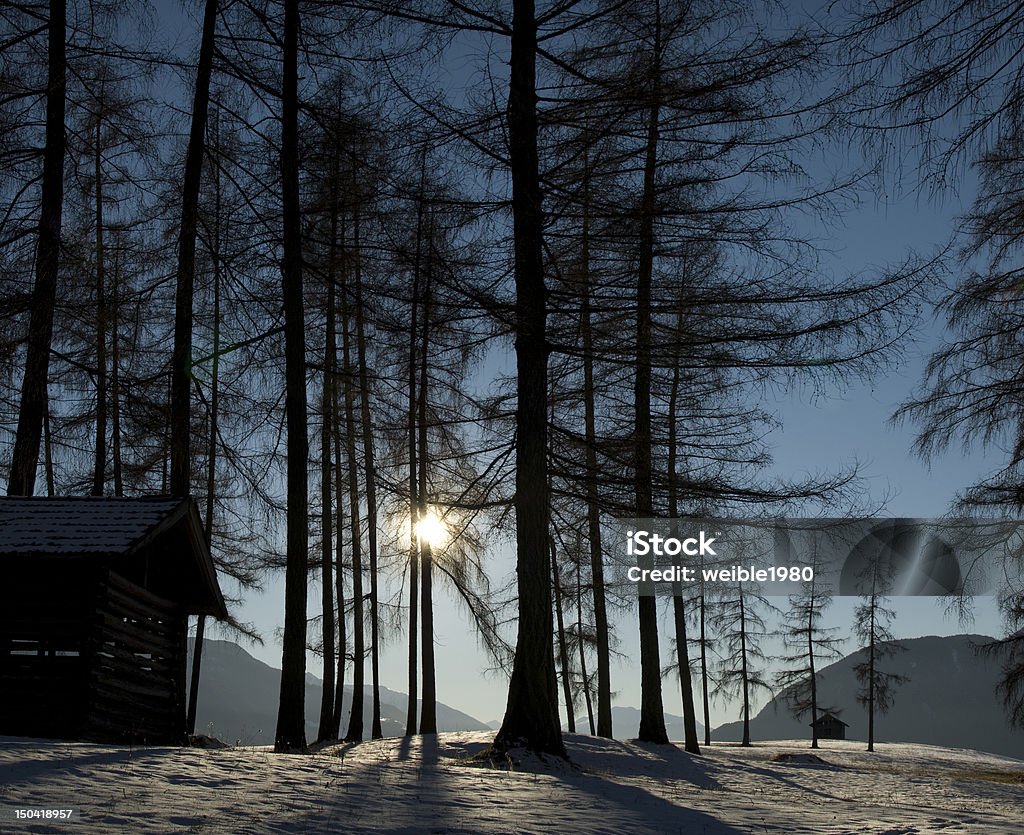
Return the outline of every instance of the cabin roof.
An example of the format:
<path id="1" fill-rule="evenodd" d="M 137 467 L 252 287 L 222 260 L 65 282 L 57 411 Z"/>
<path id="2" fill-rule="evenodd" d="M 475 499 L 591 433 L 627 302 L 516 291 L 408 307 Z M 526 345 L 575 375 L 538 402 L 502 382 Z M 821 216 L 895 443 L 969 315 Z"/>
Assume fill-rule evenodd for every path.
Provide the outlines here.
<path id="1" fill-rule="evenodd" d="M 817 718 L 816 723 L 820 724 L 827 721 L 832 720 L 841 724 L 845 727 L 849 727 L 849 725 L 830 712 L 827 712 Z M 812 722 L 811 725 L 816 724 Z"/>
<path id="2" fill-rule="evenodd" d="M 186 510 L 186 501 L 166 497 L 136 498 L 81 497 L 0 497 L 0 555 L 131 555 L 159 533 L 158 529 L 174 523 Z"/>
<path id="3" fill-rule="evenodd" d="M 192 499 L 161 496 L 147 497 L 0 497 L 0 558 L 92 558 L 98 562 L 112 559 L 129 560 L 165 535 L 173 531 L 175 541 L 181 544 L 174 556 L 176 560 L 182 559 L 181 550 L 186 550 L 191 558 L 183 561 L 191 568 L 193 592 L 180 597 L 179 601 L 191 607 L 192 611 L 226 618 L 226 609 L 206 543 L 197 507 Z"/>

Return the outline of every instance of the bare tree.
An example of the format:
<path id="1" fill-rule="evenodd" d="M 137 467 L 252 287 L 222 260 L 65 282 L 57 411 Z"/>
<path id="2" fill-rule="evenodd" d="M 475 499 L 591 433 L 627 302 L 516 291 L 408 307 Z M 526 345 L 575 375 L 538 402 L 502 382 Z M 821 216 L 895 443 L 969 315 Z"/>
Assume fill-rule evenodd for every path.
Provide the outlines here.
<path id="1" fill-rule="evenodd" d="M 283 75 L 281 106 L 282 131 L 280 157 L 282 184 L 283 251 L 282 262 L 282 290 L 285 320 L 285 374 L 287 430 L 287 557 L 281 691 L 274 750 L 285 752 L 305 750 L 305 682 L 308 503 L 307 463 L 308 453 L 305 366 L 305 340 L 301 220 L 299 195 L 298 124 L 298 51 L 300 16 L 298 0 L 284 0 Z"/>
<path id="2" fill-rule="evenodd" d="M 874 727 L 876 712 L 886 712 L 892 704 L 896 687 L 906 680 L 905 676 L 884 671 L 879 663 L 904 648 L 894 641 L 890 625 L 895 616 L 895 611 L 887 607 L 885 594 L 890 579 L 884 559 L 874 559 L 869 561 L 859 580 L 863 588 L 862 603 L 857 606 L 854 615 L 854 631 L 863 646 L 864 657 L 853 667 L 860 686 L 857 699 L 867 709 L 868 727 L 867 751 L 874 751 L 875 732 Z"/>
<path id="3" fill-rule="evenodd" d="M 34 491 L 43 424 L 48 408 L 47 384 L 59 266 L 64 186 L 66 86 L 66 0 L 50 0 L 47 21 L 47 70 L 45 140 L 35 268 L 35 283 L 31 298 L 27 348 L 18 415 L 18 423 L 7 490 L 8 495 L 32 495 Z"/>
<path id="4" fill-rule="evenodd" d="M 675 582 L 672 587 L 673 603 L 673 620 L 678 672 L 681 689 L 684 723 L 684 746 L 689 753 L 700 754 L 697 737 L 691 666 L 690 662 L 686 604 L 681 583 Z M 677 421 L 681 372 L 678 363 L 673 367 L 668 409 L 668 510 L 670 518 L 677 519 L 679 512 L 677 460 L 678 456 Z M 684 317 L 680 314 L 680 327 Z"/>
<path id="5" fill-rule="evenodd" d="M 516 528 L 519 604 L 518 636 L 506 711 L 494 744 L 500 748 L 524 742 L 530 749 L 565 756 L 558 716 L 551 617 L 551 568 L 548 548 L 549 502 L 547 487 L 547 378 L 546 309 L 542 251 L 542 201 L 538 165 L 536 91 L 537 25 L 533 0 L 514 0 L 508 110 L 509 159 L 511 176 L 515 247 L 517 394 L 516 421 Z"/>
<path id="6" fill-rule="evenodd" d="M 333 473 L 331 457 L 335 400 L 333 392 L 336 369 L 335 290 L 333 282 L 329 280 L 326 297 L 326 330 L 321 407 L 321 520 L 322 638 L 324 667 L 322 699 L 317 736 L 318 741 L 337 739 L 337 727 L 334 721 L 335 678 L 337 661 L 333 559 Z"/>
<path id="7" fill-rule="evenodd" d="M 771 691 L 771 686 L 764 672 L 764 664 L 768 660 L 763 648 L 768 631 L 762 610 L 767 604 L 763 598 L 745 588 L 740 582 L 718 604 L 716 623 L 723 648 L 718 679 L 715 692 L 728 696 L 740 695 L 743 726 L 742 746 L 751 745 L 750 720 L 753 690 Z"/>
<path id="8" fill-rule="evenodd" d="M 958 195 L 971 167 L 980 178 L 974 203 L 959 219 L 935 262 L 938 309 L 948 325 L 945 339 L 929 360 L 922 382 L 893 417 L 918 424 L 915 451 L 926 461 L 955 445 L 992 449 L 1004 462 L 979 481 L 963 485 L 955 503 L 962 513 L 996 513 L 1016 518 L 1024 504 L 1024 376 L 1018 356 L 1024 317 L 1020 262 L 1022 222 L 1019 182 L 1024 169 L 1020 150 L 1024 137 L 1020 113 L 1024 84 L 1024 58 L 1019 47 L 1024 17 L 1016 5 L 1000 2 L 890 0 L 880 4 L 855 2 L 842 39 L 841 66 L 851 69 L 852 82 L 841 104 L 872 150 L 889 146 L 916 163 L 919 182 L 930 196 Z M 1024 724 L 1024 617 L 1024 588 L 1009 586 L 999 600 L 1008 631 L 993 647 L 1004 659 L 1003 691 L 1012 719 Z M 892 165 L 897 180 L 905 166 Z M 1019 563 L 1019 552 L 1008 557 Z"/>
<path id="9" fill-rule="evenodd" d="M 191 399 L 192 326 L 197 224 L 208 115 L 218 5 L 216 0 L 206 0 L 200 49 L 197 67 L 188 146 L 183 179 L 176 280 L 175 320 L 171 383 L 171 493 L 180 497 L 191 494 Z"/>
<path id="10" fill-rule="evenodd" d="M 783 689 L 792 712 L 797 718 L 809 714 L 812 728 L 812 748 L 818 748 L 817 721 L 820 709 L 835 711 L 832 707 L 822 708 L 819 702 L 817 668 L 820 661 L 839 658 L 841 639 L 835 635 L 837 628 L 824 627 L 821 621 L 822 615 L 833 599 L 813 578 L 804 583 L 800 594 L 791 596 L 789 606 L 784 615 L 783 638 L 789 654 L 782 660 L 786 667 L 777 675 L 777 686 Z M 812 559 L 811 566 L 817 575 L 817 561 Z"/>

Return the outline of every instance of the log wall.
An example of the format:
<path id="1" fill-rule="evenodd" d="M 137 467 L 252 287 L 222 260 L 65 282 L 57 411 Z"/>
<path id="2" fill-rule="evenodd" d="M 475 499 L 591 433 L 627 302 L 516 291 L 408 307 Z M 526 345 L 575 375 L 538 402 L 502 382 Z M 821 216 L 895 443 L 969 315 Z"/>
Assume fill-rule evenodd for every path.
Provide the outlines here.
<path id="1" fill-rule="evenodd" d="M 87 709 L 83 730 L 83 737 L 104 740 L 117 739 L 155 743 L 181 743 L 184 737 L 184 707 L 180 698 L 181 636 L 185 628 L 183 619 L 173 605 L 112 572 L 107 572 L 97 587 L 93 616 L 94 626 L 88 646 L 89 659 L 86 692 Z"/>
<path id="2" fill-rule="evenodd" d="M 3 584 L 0 593 L 0 734 L 159 744 L 180 744 L 184 739 L 184 642 L 186 622 L 177 607 L 107 569 L 69 563 L 40 562 L 18 568 L 16 581 Z"/>

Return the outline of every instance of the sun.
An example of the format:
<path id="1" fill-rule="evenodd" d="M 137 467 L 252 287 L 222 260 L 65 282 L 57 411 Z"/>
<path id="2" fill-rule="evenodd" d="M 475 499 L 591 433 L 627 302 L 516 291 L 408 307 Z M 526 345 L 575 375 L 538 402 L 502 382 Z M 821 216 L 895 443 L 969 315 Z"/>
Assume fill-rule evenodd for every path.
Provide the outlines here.
<path id="1" fill-rule="evenodd" d="M 446 524 L 432 511 L 428 511 L 426 515 L 417 522 L 416 527 L 417 535 L 433 549 L 442 548 L 448 542 L 449 534 Z"/>

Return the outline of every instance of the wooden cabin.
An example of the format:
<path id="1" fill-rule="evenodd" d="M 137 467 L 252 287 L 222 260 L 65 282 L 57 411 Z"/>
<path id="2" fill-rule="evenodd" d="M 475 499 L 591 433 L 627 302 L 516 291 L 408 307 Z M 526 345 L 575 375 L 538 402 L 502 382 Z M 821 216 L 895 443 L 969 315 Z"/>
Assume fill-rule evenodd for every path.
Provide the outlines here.
<path id="1" fill-rule="evenodd" d="M 830 712 L 825 712 L 814 722 L 810 723 L 817 739 L 826 739 L 845 740 L 846 729 L 848 725 Z"/>
<path id="2" fill-rule="evenodd" d="M 179 745 L 185 740 L 187 626 L 190 613 L 226 618 L 225 605 L 194 500 L 176 498 L 90 498 L 0 497 L 0 735 Z"/>

